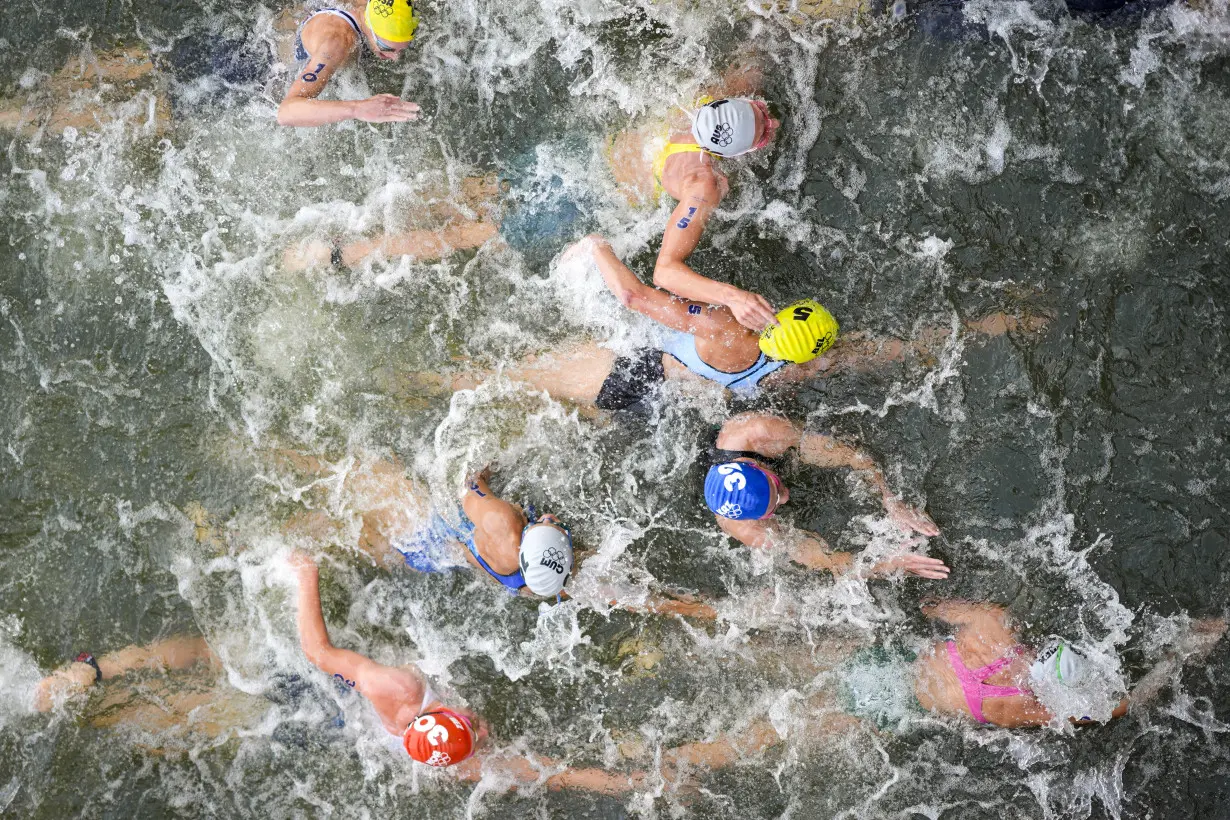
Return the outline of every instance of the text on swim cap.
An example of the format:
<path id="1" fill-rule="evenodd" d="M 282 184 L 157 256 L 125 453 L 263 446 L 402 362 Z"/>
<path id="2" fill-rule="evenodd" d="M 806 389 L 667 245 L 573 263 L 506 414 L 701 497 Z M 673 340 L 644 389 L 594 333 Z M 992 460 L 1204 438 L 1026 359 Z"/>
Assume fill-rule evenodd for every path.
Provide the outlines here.
<path id="1" fill-rule="evenodd" d="M 553 547 L 547 550 L 540 561 L 540 566 L 546 567 L 552 569 L 558 574 L 563 574 L 565 570 L 564 563 L 564 555 L 557 548 Z"/>
<path id="2" fill-rule="evenodd" d="M 447 742 L 449 738 L 448 730 L 445 726 L 438 724 L 433 715 L 423 715 L 416 719 L 413 725 L 416 732 L 426 733 L 426 738 L 432 746 L 436 746 L 443 742 Z"/>
<path id="3" fill-rule="evenodd" d="M 723 483 L 724 488 L 729 492 L 745 489 L 746 483 L 746 479 L 741 465 L 737 463 L 727 463 L 717 467 L 718 473 L 724 476 Z"/>

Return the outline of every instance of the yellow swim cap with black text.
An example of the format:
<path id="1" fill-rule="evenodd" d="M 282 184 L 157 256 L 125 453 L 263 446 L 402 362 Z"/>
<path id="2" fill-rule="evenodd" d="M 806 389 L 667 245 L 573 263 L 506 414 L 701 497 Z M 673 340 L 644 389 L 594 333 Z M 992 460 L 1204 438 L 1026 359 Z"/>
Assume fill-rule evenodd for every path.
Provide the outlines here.
<path id="1" fill-rule="evenodd" d="M 383 49 L 402 45 L 413 40 L 418 23 L 410 0 L 368 0 L 365 9 L 365 19 L 377 40 L 377 45 Z"/>
<path id="2" fill-rule="evenodd" d="M 831 349 L 838 335 L 839 325 L 832 315 L 815 300 L 805 299 L 794 303 L 777 314 L 779 325 L 772 325 L 761 333 L 759 344 L 761 350 L 767 357 L 802 364 Z"/>

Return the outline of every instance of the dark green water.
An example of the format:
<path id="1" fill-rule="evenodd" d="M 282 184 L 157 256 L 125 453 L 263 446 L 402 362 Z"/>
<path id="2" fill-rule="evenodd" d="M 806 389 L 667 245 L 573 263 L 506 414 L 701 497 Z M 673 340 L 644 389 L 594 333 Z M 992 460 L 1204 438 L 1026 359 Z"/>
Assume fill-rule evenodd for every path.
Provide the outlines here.
<path id="1" fill-rule="evenodd" d="M 232 93 L 221 109 L 182 109 L 164 132 L 115 122 L 97 131 L 5 137 L 0 297 L 0 811 L 7 816 L 546 816 L 1218 818 L 1230 813 L 1226 644 L 1185 674 L 1149 712 L 1072 734 L 986 730 L 937 719 L 831 739 L 792 734 L 764 757 L 693 778 L 693 786 L 614 798 L 460 785 L 413 769 L 374 741 L 363 705 L 334 693 L 299 655 L 280 555 L 291 542 L 282 525 L 307 503 L 354 523 L 354 499 L 311 492 L 271 455 L 283 447 L 340 461 L 398 457 L 436 498 L 447 498 L 465 470 L 492 459 L 507 493 L 558 509 L 606 562 L 605 581 L 631 596 L 654 580 L 716 597 L 725 621 L 711 628 L 605 610 L 593 576 L 574 603 L 543 611 L 465 575 L 388 574 L 340 559 L 325 574 L 325 608 L 335 640 L 389 662 L 413 660 L 490 719 L 499 746 L 630 771 L 652 765 L 654 750 L 732 730 L 764 714 L 791 725 L 817 670 L 788 657 L 824 640 L 921 642 L 932 628 L 914 614 L 923 594 L 1007 602 L 1032 637 L 1061 633 L 1122 654 L 1129 679 L 1145 668 L 1183 618 L 1223 614 L 1228 602 L 1226 240 L 1230 226 L 1230 27 L 1223 2 L 1205 14 L 1173 8 L 1126 27 L 1096 27 L 1044 2 L 971 5 L 991 29 L 954 43 L 925 37 L 909 24 L 835 31 L 746 16 L 743 4 L 531 3 L 428 5 L 422 43 L 408 66 L 367 68 L 367 90 L 402 92 L 432 115 L 427 124 L 286 131 L 272 124 L 285 75 Z M 432 369 L 458 354 L 497 364 L 586 333 L 627 342 L 639 327 L 590 281 L 527 264 L 496 246 L 435 264 L 383 263 L 349 273 L 284 271 L 281 250 L 299 238 L 390 226 L 461 177 L 501 169 L 537 145 L 567 178 L 610 201 L 597 222 L 646 276 L 666 213 L 627 208 L 594 164 L 603 137 L 636 115 L 675 107 L 744 48 L 759 51 L 787 125 L 775 152 L 732 174 L 733 192 L 693 260 L 696 267 L 784 302 L 814 294 L 846 327 L 902 337 L 997 311 L 1050 318 L 1038 334 L 956 338 L 930 361 L 842 375 L 765 404 L 861 441 L 885 462 L 894 485 L 929 510 L 945 534 L 931 546 L 955 568 L 948 584 L 838 586 L 729 548 L 699 505 L 698 439 L 729 410 L 705 398 L 674 397 L 649 428 L 590 422 L 543 398 L 499 382 L 449 400 L 405 394 L 387 374 Z M 228 665 L 221 691 L 251 693 L 261 717 L 216 738 L 167 738 L 92 728 L 76 707 L 45 717 L 28 709 L 31 684 L 85 647 L 99 653 L 180 633 L 204 634 Z M 22 101 L 86 45 L 102 53 L 118 40 L 163 49 L 182 32 L 219 31 L 257 43 L 272 35 L 266 10 L 151 5 L 74 7 L 69 17 L 18 12 L 3 45 L 3 96 Z M 844 548 L 884 548 L 871 505 L 850 496 L 844 477 L 798 471 L 791 516 Z M 279 672 L 307 675 L 319 691 L 300 711 L 259 698 Z M 138 110 L 169 81 L 162 75 L 107 97 L 110 110 Z M 201 545 L 185 511 L 201 505 L 226 538 Z M 662 658 L 638 672 L 628 647 Z M 358 73 L 340 83 L 352 97 L 364 92 Z M 621 742 L 646 750 L 621 760 Z"/>

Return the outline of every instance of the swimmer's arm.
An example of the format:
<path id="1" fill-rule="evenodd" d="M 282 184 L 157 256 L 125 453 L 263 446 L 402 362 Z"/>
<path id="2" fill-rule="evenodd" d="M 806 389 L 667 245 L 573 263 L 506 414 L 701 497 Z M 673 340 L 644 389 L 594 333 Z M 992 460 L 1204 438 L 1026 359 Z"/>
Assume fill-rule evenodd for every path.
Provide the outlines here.
<path id="1" fill-rule="evenodd" d="M 325 673 L 337 677 L 369 698 L 374 694 L 386 694 L 389 687 L 397 687 L 399 692 L 406 692 L 406 700 L 414 700 L 415 689 L 418 697 L 422 696 L 424 684 L 418 676 L 405 669 L 384 666 L 359 653 L 334 646 L 329 638 L 320 603 L 318 569 L 311 557 L 297 551 L 290 558 L 299 580 L 297 624 L 302 649 L 310 662 Z"/>
<path id="2" fill-rule="evenodd" d="M 685 744 L 666 751 L 662 754 L 662 775 L 667 782 L 675 783 L 682 773 L 681 769 L 690 768 L 709 770 L 728 767 L 748 757 L 755 755 L 780 742 L 780 737 L 768 720 L 759 720 L 740 732 L 737 738 L 724 735 L 715 740 Z"/>
<path id="3" fill-rule="evenodd" d="M 683 198 L 672 213 L 655 266 L 653 278 L 654 284 L 684 298 L 706 303 L 728 306 L 741 324 L 757 332 L 776 321 L 772 306 L 762 297 L 726 283 L 720 283 L 696 273 L 685 261 L 698 245 L 705 225 L 721 196 L 722 192 L 717 182 L 711 179 L 688 186 Z"/>
<path id="4" fill-rule="evenodd" d="M 645 284 L 618 258 L 608 242 L 600 236 L 594 235 L 584 240 L 591 243 L 593 259 L 599 270 L 607 287 L 624 306 L 673 329 L 695 334 L 705 323 L 706 312 L 701 304 L 687 302 L 673 296 L 665 291 Z"/>
<path id="5" fill-rule="evenodd" d="M 1131 709 L 1140 707 L 1156 699 L 1164 687 L 1173 680 L 1175 674 L 1185 661 L 1194 658 L 1202 658 L 1211 653 L 1226 631 L 1227 625 L 1223 618 L 1203 618 L 1192 622 L 1190 631 L 1141 678 L 1112 713 L 1112 718 L 1121 717 Z M 1073 720 L 1078 725 L 1089 722 Z"/>
<path id="6" fill-rule="evenodd" d="M 498 497 L 488 485 L 489 469 L 485 468 L 468 477 L 465 483 L 465 492 L 462 499 L 462 509 L 471 520 L 477 522 L 488 513 L 510 515 L 524 525 L 525 517 L 520 508 Z M 518 528 L 517 535 L 519 539 L 520 532 Z"/>
<path id="7" fill-rule="evenodd" d="M 396 122 L 416 119 L 419 112 L 418 105 L 390 94 L 380 94 L 364 100 L 327 101 L 316 99 L 337 69 L 346 61 L 355 45 L 355 35 L 347 29 L 345 33 L 325 38 L 303 65 L 280 105 L 277 114 L 278 125 L 300 127 L 311 127 L 353 119 L 369 122 Z"/>
<path id="8" fill-rule="evenodd" d="M 355 44 L 353 34 L 322 37 L 322 42 L 301 66 L 278 109 L 277 123 L 284 126 L 314 126 L 347 120 L 354 117 L 358 101 L 321 101 L 315 99 L 323 90 L 335 72 L 346 60 Z"/>
<path id="9" fill-rule="evenodd" d="M 734 520 L 719 516 L 714 516 L 722 531 L 749 547 L 756 549 L 771 549 L 780 544 L 785 544 L 788 557 L 793 561 L 810 569 L 838 574 L 849 570 L 853 566 L 854 558 L 850 553 L 832 551 L 826 541 L 816 534 L 800 530 L 786 531 L 773 520 Z"/>
<path id="10" fill-rule="evenodd" d="M 726 421 L 719 432 L 715 443 L 719 449 L 755 452 L 769 458 L 777 458 L 783 455 L 792 447 L 799 446 L 804 438 L 801 428 L 788 420 L 768 414 L 751 412 L 738 415 Z"/>
<path id="11" fill-rule="evenodd" d="M 639 611 L 662 615 L 673 615 L 710 620 L 715 620 L 717 616 L 717 610 L 711 605 L 704 602 L 696 596 L 680 593 L 649 593 L 644 603 L 637 606 L 623 606 L 630 611 Z"/>
<path id="12" fill-rule="evenodd" d="M 465 483 L 466 487 L 466 496 L 474 495 L 479 498 L 492 498 L 496 497 L 488 484 L 490 473 L 489 467 L 483 467 L 482 469 L 468 476 Z"/>
<path id="13" fill-rule="evenodd" d="M 855 447 L 841 442 L 832 436 L 825 434 L 809 433 L 802 436 L 799 446 L 800 458 L 804 463 L 827 468 L 848 467 L 863 477 L 879 494 L 886 513 L 903 528 L 927 536 L 939 535 L 939 529 L 927 514 L 907 504 L 890 489 L 879 467 L 870 455 Z"/>
<path id="14" fill-rule="evenodd" d="M 494 775 L 493 780 L 508 783 L 514 789 L 523 786 L 529 787 L 544 783 L 550 790 L 575 789 L 614 795 L 623 794 L 636 788 L 644 779 L 644 775 L 639 773 L 627 774 L 613 773 L 591 768 L 577 769 L 567 768 L 547 776 L 548 771 L 560 768 L 559 763 L 549 758 L 533 755 L 517 757 L 488 754 L 480 757 L 473 757 L 449 769 L 460 779 L 472 782 L 478 782 L 488 775 Z"/>

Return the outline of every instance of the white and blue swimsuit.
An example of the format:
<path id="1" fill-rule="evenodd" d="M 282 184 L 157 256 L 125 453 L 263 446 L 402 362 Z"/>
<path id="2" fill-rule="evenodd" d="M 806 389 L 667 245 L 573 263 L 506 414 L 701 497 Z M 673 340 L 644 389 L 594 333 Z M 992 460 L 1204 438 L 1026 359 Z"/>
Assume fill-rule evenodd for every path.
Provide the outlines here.
<path id="1" fill-rule="evenodd" d="M 615 410 L 644 410 L 643 400 L 665 377 L 662 361 L 663 354 L 669 355 L 699 376 L 718 383 L 743 397 L 752 397 L 758 393 L 761 380 L 785 365 L 786 361 L 770 359 L 763 352 L 750 367 L 738 372 L 721 371 L 703 361 L 696 349 L 695 335 L 680 331 L 676 331 L 667 335 L 660 349 L 646 348 L 630 356 L 617 358 L 596 399 L 596 404 L 600 409 Z"/>

